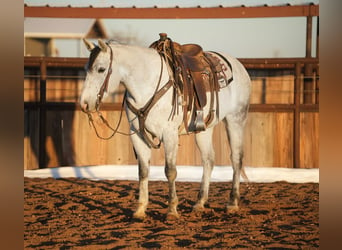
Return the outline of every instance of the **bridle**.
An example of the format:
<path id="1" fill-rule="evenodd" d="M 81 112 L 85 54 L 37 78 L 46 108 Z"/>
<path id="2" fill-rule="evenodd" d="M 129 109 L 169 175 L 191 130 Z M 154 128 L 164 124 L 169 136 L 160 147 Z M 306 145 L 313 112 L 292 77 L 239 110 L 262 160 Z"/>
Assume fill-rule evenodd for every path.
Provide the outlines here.
<path id="1" fill-rule="evenodd" d="M 114 132 L 110 135 L 111 136 L 105 137 L 101 136 L 98 132 L 96 127 L 92 116 L 92 112 L 88 111 L 83 111 L 88 115 L 88 119 L 90 124 L 94 129 L 96 134 L 100 139 L 107 140 L 111 139 L 116 133 L 117 133 L 128 136 L 134 134 L 132 133 L 126 133 L 118 131 L 118 129 L 121 123 L 124 105 L 126 97 L 126 93 L 124 96 L 123 102 L 121 107 L 119 120 L 117 125 L 116 128 L 111 127 L 106 119 L 105 119 L 100 111 L 100 107 L 103 97 L 104 93 L 108 91 L 109 80 L 112 73 L 113 52 L 111 46 L 107 43 L 106 43 L 108 46 L 110 50 L 110 60 L 108 68 L 108 71 L 106 76 L 97 95 L 97 98 L 95 106 L 96 111 L 95 111 L 101 119 L 104 124 L 111 130 Z"/>
<path id="2" fill-rule="evenodd" d="M 161 62 L 161 68 L 157 86 L 152 96 L 142 108 L 138 109 L 133 106 L 127 99 L 127 89 L 122 102 L 119 120 L 116 128 L 111 127 L 106 119 L 102 115 L 99 109 L 100 109 L 101 102 L 104 94 L 108 89 L 109 80 L 112 73 L 112 69 L 113 53 L 111 46 L 107 43 L 107 44 L 110 49 L 110 59 L 109 68 L 107 74 L 103 83 L 97 95 L 96 106 L 96 112 L 101 119 L 104 124 L 113 132 L 110 136 L 106 137 L 101 136 L 98 132 L 94 123 L 91 112 L 86 112 L 88 116 L 89 122 L 94 128 L 96 134 L 100 139 L 109 140 L 117 133 L 128 136 L 135 134 L 137 131 L 130 133 L 126 133 L 118 131 L 122 118 L 123 111 L 125 102 L 130 110 L 137 116 L 139 124 L 139 130 L 140 136 L 145 142 L 149 147 L 156 148 L 160 148 L 161 142 L 155 143 L 153 139 L 157 137 L 145 127 L 145 122 L 148 114 L 151 109 L 164 94 L 173 86 L 174 80 L 170 79 L 161 89 L 159 89 L 162 77 L 163 67 L 163 58 L 160 54 Z M 149 133 L 152 137 L 152 139 L 146 134 Z"/>

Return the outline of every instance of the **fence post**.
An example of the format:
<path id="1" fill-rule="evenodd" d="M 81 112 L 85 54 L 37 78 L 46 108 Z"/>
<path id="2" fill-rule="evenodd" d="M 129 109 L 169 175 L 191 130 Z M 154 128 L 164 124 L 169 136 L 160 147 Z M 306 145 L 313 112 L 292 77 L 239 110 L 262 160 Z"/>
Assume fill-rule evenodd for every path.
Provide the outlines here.
<path id="1" fill-rule="evenodd" d="M 314 88 L 313 90 L 312 69 L 312 65 L 308 63 L 304 65 L 304 71 L 305 69 L 304 76 L 304 87 L 303 85 L 304 92 L 303 103 L 308 104 L 313 104 L 313 100 L 314 94 L 313 96 Z M 312 21 L 313 19 L 311 15 L 307 16 L 306 33 L 306 58 L 311 58 L 312 56 Z"/>
<path id="2" fill-rule="evenodd" d="M 46 63 L 44 59 L 42 59 L 40 65 L 40 90 L 39 111 L 39 168 L 44 168 L 46 164 L 46 152 L 45 148 L 46 132 L 46 73 L 47 75 Z"/>
<path id="3" fill-rule="evenodd" d="M 294 138 L 293 143 L 294 156 L 293 159 L 293 168 L 300 168 L 300 96 L 301 90 L 300 92 L 301 74 L 301 65 L 298 61 L 295 65 L 295 72 L 294 93 L 294 102 L 295 106 L 294 111 L 294 120 L 293 125 L 294 123 L 293 138 Z"/>

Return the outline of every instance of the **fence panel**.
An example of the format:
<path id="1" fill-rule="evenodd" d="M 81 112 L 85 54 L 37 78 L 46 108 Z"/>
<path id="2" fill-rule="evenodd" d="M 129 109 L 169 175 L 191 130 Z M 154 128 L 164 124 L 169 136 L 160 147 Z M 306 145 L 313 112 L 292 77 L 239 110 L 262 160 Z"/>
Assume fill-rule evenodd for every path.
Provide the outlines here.
<path id="1" fill-rule="evenodd" d="M 49 167 L 73 165 L 79 166 L 105 164 L 137 164 L 131 142 L 127 136 L 117 135 L 108 141 L 100 140 L 89 125 L 87 117 L 79 108 L 77 103 L 81 90 L 85 74 L 83 69 L 86 59 L 36 58 L 25 58 L 24 100 L 25 105 L 24 169 L 32 169 L 43 167 Z M 251 75 L 253 85 L 250 112 L 246 127 L 244 164 L 248 166 L 263 167 L 298 167 L 307 168 L 318 167 L 319 114 L 318 109 L 318 59 L 241 59 Z M 177 165 L 201 165 L 201 158 L 194 141 L 194 135 L 180 137 Z M 216 165 L 230 165 L 230 149 L 228 145 L 226 132 L 223 124 L 219 124 L 215 129 L 213 138 L 216 155 Z M 110 124 L 116 124 L 119 119 L 121 102 L 124 89 L 122 85 L 115 95 L 109 97 L 106 101 L 117 103 L 103 105 L 103 114 L 108 120 Z M 153 150 L 152 165 L 164 165 L 163 147 L 159 150 Z M 95 120 L 100 133 L 106 136 L 111 133 L 99 120 Z M 46 95 L 41 95 L 41 87 L 45 85 L 43 81 L 42 65 L 46 65 Z M 312 76 L 304 76 L 304 64 L 312 64 L 313 72 Z M 313 103 L 304 103 L 303 92 L 313 95 Z M 120 130 L 128 132 L 128 121 L 123 117 Z M 312 90 L 303 87 L 304 83 L 311 79 Z M 296 164 L 296 153 L 299 158 Z"/>

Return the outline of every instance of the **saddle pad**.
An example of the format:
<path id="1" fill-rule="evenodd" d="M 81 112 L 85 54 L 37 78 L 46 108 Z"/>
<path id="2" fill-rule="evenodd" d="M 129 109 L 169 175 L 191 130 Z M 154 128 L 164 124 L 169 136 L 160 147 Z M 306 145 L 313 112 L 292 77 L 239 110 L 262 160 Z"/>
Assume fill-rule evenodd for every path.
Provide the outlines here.
<path id="1" fill-rule="evenodd" d="M 209 53 L 209 59 L 211 60 L 219 61 L 219 64 L 215 63 L 213 64 L 219 65 L 217 70 L 216 71 L 219 84 L 219 87 L 222 88 L 227 87 L 229 83 L 233 80 L 233 76 L 232 67 L 228 60 L 217 52 L 204 52 L 208 55 Z"/>

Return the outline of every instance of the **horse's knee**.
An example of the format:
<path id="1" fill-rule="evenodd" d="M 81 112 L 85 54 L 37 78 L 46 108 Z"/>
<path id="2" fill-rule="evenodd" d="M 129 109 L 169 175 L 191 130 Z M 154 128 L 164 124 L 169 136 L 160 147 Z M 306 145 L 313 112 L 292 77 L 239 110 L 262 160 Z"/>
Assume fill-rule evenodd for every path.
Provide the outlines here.
<path id="1" fill-rule="evenodd" d="M 149 173 L 148 169 L 143 169 L 139 170 L 139 175 L 140 179 L 144 179 L 148 178 Z"/>
<path id="2" fill-rule="evenodd" d="M 144 179 L 148 178 L 149 174 L 149 166 L 145 166 L 144 164 L 140 164 L 139 162 L 139 177 L 140 179 Z"/>
<path id="3" fill-rule="evenodd" d="M 169 181 L 172 181 L 176 179 L 177 175 L 177 170 L 175 166 L 171 167 L 167 165 L 166 164 L 165 171 L 165 175 Z"/>

